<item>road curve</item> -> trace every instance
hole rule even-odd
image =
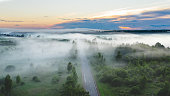
[[[82,67],[82,71],[83,85],[86,91],[88,91],[90,94],[90,96],[100,96],[96,85],[95,81],[91,72],[91,66],[90,68],[89,63],[84,50],[86,49],[82,47],[84,46],[81,46],[78,48],[79,52],[79,56],[81,63]]]

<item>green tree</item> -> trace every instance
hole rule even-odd
[[[77,83],[73,77],[74,76],[68,76],[65,84],[72,87],[75,87],[76,83]]]
[[[99,59],[100,58],[102,57],[102,56],[100,52],[98,54]]]
[[[144,76],[140,79],[139,84],[141,85],[139,85],[141,89],[145,88],[146,86],[147,80],[146,76]]]
[[[21,83],[21,79],[19,75],[16,77],[16,82],[17,84]]]
[[[40,82],[40,79],[36,76],[35,76],[31,79],[36,82]]]
[[[65,84],[63,84],[63,87],[61,91],[61,96],[90,96],[88,91],[87,93],[83,88],[79,87],[81,86],[77,84],[77,80],[78,78],[75,67],[71,65],[73,64],[69,63],[68,65],[68,69],[70,69],[67,71],[73,72],[69,74],[71,75],[67,77]]]
[[[11,91],[12,87],[12,81],[10,77],[10,75],[7,75],[5,79],[5,96],[10,96]]]
[[[170,96],[170,83],[169,82],[165,82],[165,84],[163,88],[159,91],[157,95],[160,96]]]
[[[5,94],[5,89],[3,85],[1,88],[1,93],[4,94]]]
[[[118,51],[116,56],[116,60],[120,60],[122,57],[122,55],[120,51]]]
[[[69,62],[67,66],[68,73],[69,72],[72,70],[72,66],[73,67],[71,62]]]
[[[126,70],[123,69],[117,70],[116,74],[117,72],[117,76],[121,77],[122,78],[127,78],[128,76],[128,72],[127,74]]]
[[[72,70],[73,79],[77,82],[78,77],[77,74],[75,67],[73,67]]]
[[[164,45],[160,44],[162,43],[157,42],[155,45],[155,47],[160,48],[165,48]]]
[[[118,87],[122,86],[124,82],[120,77],[115,77],[117,78],[113,78],[111,82],[111,85],[114,87]]]
[[[132,89],[130,90],[130,94],[136,95],[135,96],[140,94],[141,92],[140,88],[137,86],[136,86],[132,87]]]

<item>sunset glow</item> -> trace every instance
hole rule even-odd
[[[48,0],[50,1],[44,0],[0,0],[0,10],[1,14],[0,21],[0,28],[50,28],[55,25],[58,24],[68,23],[73,22],[80,22],[80,20],[97,20],[101,19],[114,18],[113,20],[110,20],[110,22],[115,22],[115,23],[119,22],[123,20],[135,20],[134,16],[128,17],[131,15],[139,15],[145,12],[149,12],[161,10],[169,9],[170,1],[170,0],[164,0],[164,3],[162,3],[162,0],[157,0],[157,3],[153,0],[145,0],[137,2],[134,0],[126,0],[126,4],[125,2],[124,4],[122,0],[118,1],[112,0],[102,0],[100,1],[94,0],[89,3],[90,0],[85,1],[81,2],[77,0],[71,1],[70,1]],[[147,14],[142,15],[148,18],[141,18],[137,20],[151,20],[160,18],[169,19],[169,15],[164,16],[154,17],[155,14]],[[64,28],[66,27],[60,26],[54,27],[56,28]],[[124,16],[129,16],[127,17],[122,17]],[[88,7],[86,6],[88,3]],[[68,4],[64,3],[67,2]],[[142,5],[143,3],[143,6],[139,6]],[[129,28],[124,28],[127,29]]]

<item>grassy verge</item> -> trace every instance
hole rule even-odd
[[[101,96],[115,96],[113,93],[112,89],[109,85],[101,83],[100,81],[96,80],[97,85],[100,95]]]

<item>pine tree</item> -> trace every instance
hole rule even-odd
[[[10,94],[12,87],[12,81],[10,77],[10,75],[7,75],[5,79],[5,96],[10,96]]]
[[[120,60],[122,57],[122,55],[120,51],[118,51],[116,57],[117,60]]]
[[[16,82],[18,85],[21,81],[19,74],[16,78]]]
[[[72,65],[70,61],[67,66],[68,73],[69,72],[71,71],[73,66]]]

